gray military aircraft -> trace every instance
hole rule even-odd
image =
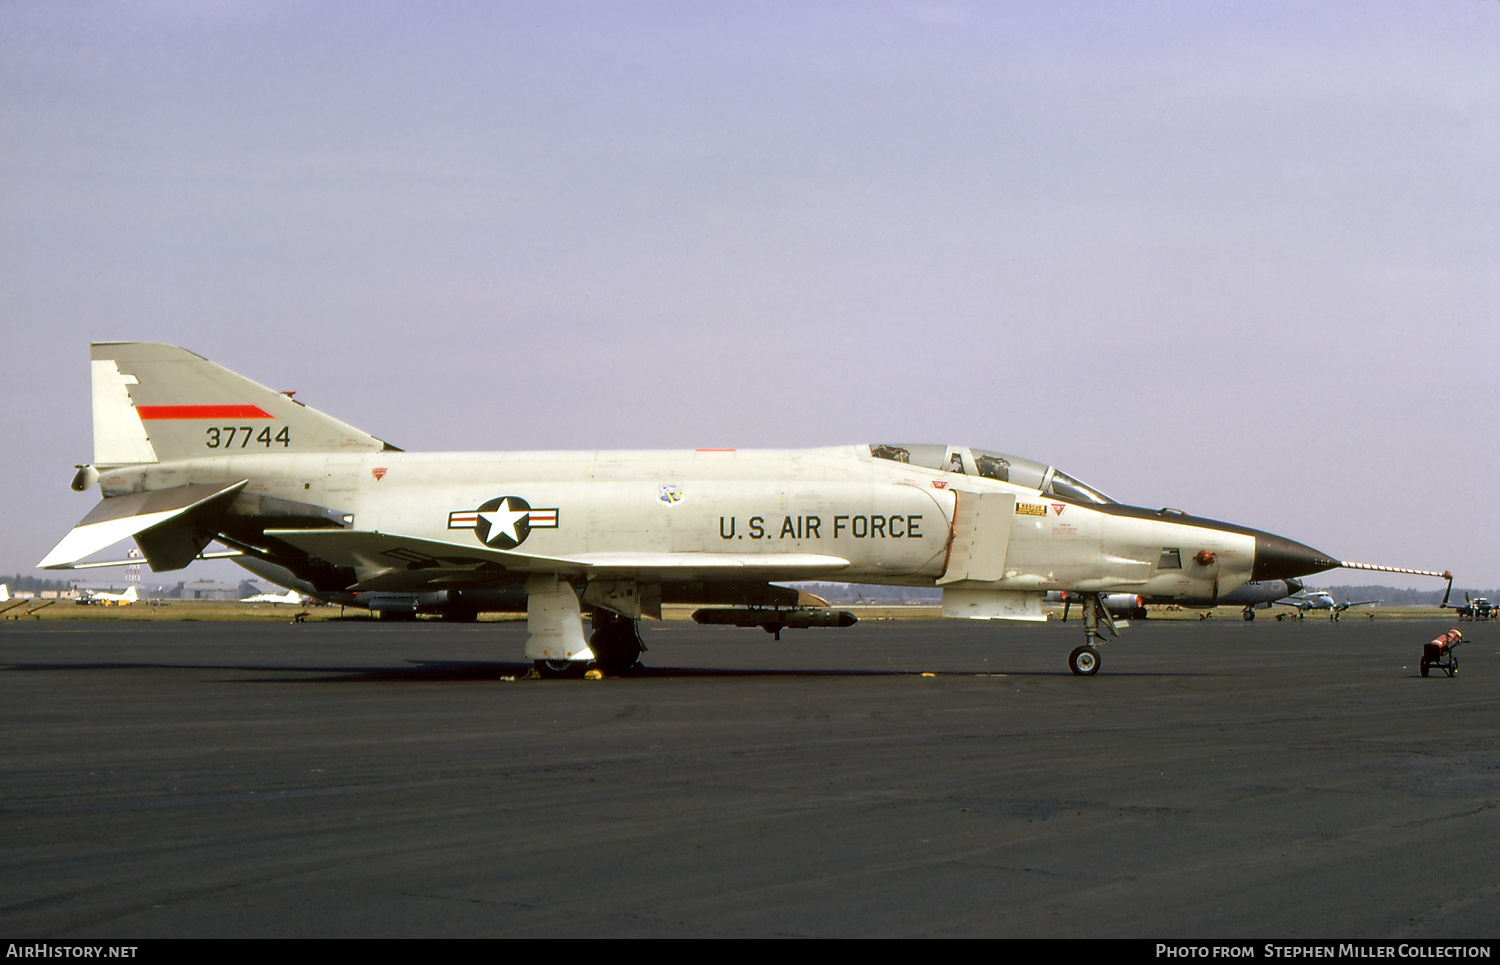
[[[1254,621],[1256,609],[1266,609],[1282,598],[1301,592],[1304,586],[1298,579],[1289,579],[1250,581],[1216,597],[1188,598],[1171,598],[1151,597],[1144,601],[1150,604],[1172,604],[1191,609],[1209,609],[1219,606],[1242,606],[1242,616],[1245,621]]]
[[[529,614],[526,655],[543,675],[579,675],[591,661],[614,673],[632,667],[642,650],[637,624],[671,602],[731,606],[730,621],[763,627],[844,624],[800,609],[797,591],[777,582],[829,580],[942,588],[945,617],[1045,621],[1041,600],[1050,589],[1082,595],[1085,640],[1068,658],[1074,674],[1096,673],[1102,634],[1116,629],[1100,595],[1119,592],[1164,599],[1217,598],[1248,582],[1291,579],[1347,564],[1301,543],[1246,527],[1120,503],[1049,465],[989,451],[944,445],[857,445],[801,450],[744,450],[410,453],[178,347],[153,343],[98,343],[92,347],[94,459],[74,476],[75,491],[99,485],[103,498],[39,563],[44,568],[68,568],[125,538],[133,538],[153,571],[181,569],[215,541],[287,571],[318,593],[448,593],[521,588]],[[593,636],[583,630],[583,609],[593,611]]]

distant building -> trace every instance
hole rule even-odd
[[[189,583],[181,581],[168,595],[175,599],[188,600],[221,601],[235,601],[240,599],[240,584],[200,580]]]

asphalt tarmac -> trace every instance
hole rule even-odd
[[[1065,657],[1082,635],[1076,626],[892,621],[782,634],[670,624],[649,628],[643,675],[599,681],[524,681],[522,625],[59,623],[0,625],[0,935],[33,938],[204,936],[1003,936],[1195,938],[1492,938],[1500,935],[1500,629],[1474,624],[1456,678],[1418,676],[1420,646],[1450,623],[1346,620],[1143,623],[1105,647],[1098,677],[1070,676]]]

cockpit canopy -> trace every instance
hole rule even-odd
[[[1030,488],[1046,495],[1088,503],[1109,504],[1117,502],[1093,488],[1054,468],[1034,461],[995,452],[964,447],[929,444],[903,445],[870,445],[871,456],[957,474],[976,475]]]

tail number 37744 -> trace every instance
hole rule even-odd
[[[271,427],[262,427],[257,434],[253,426],[211,426],[206,429],[205,447],[211,449],[236,448],[247,448],[252,443],[269,449],[277,443],[286,449],[290,444],[290,430],[288,426],[282,426],[273,436]]]

